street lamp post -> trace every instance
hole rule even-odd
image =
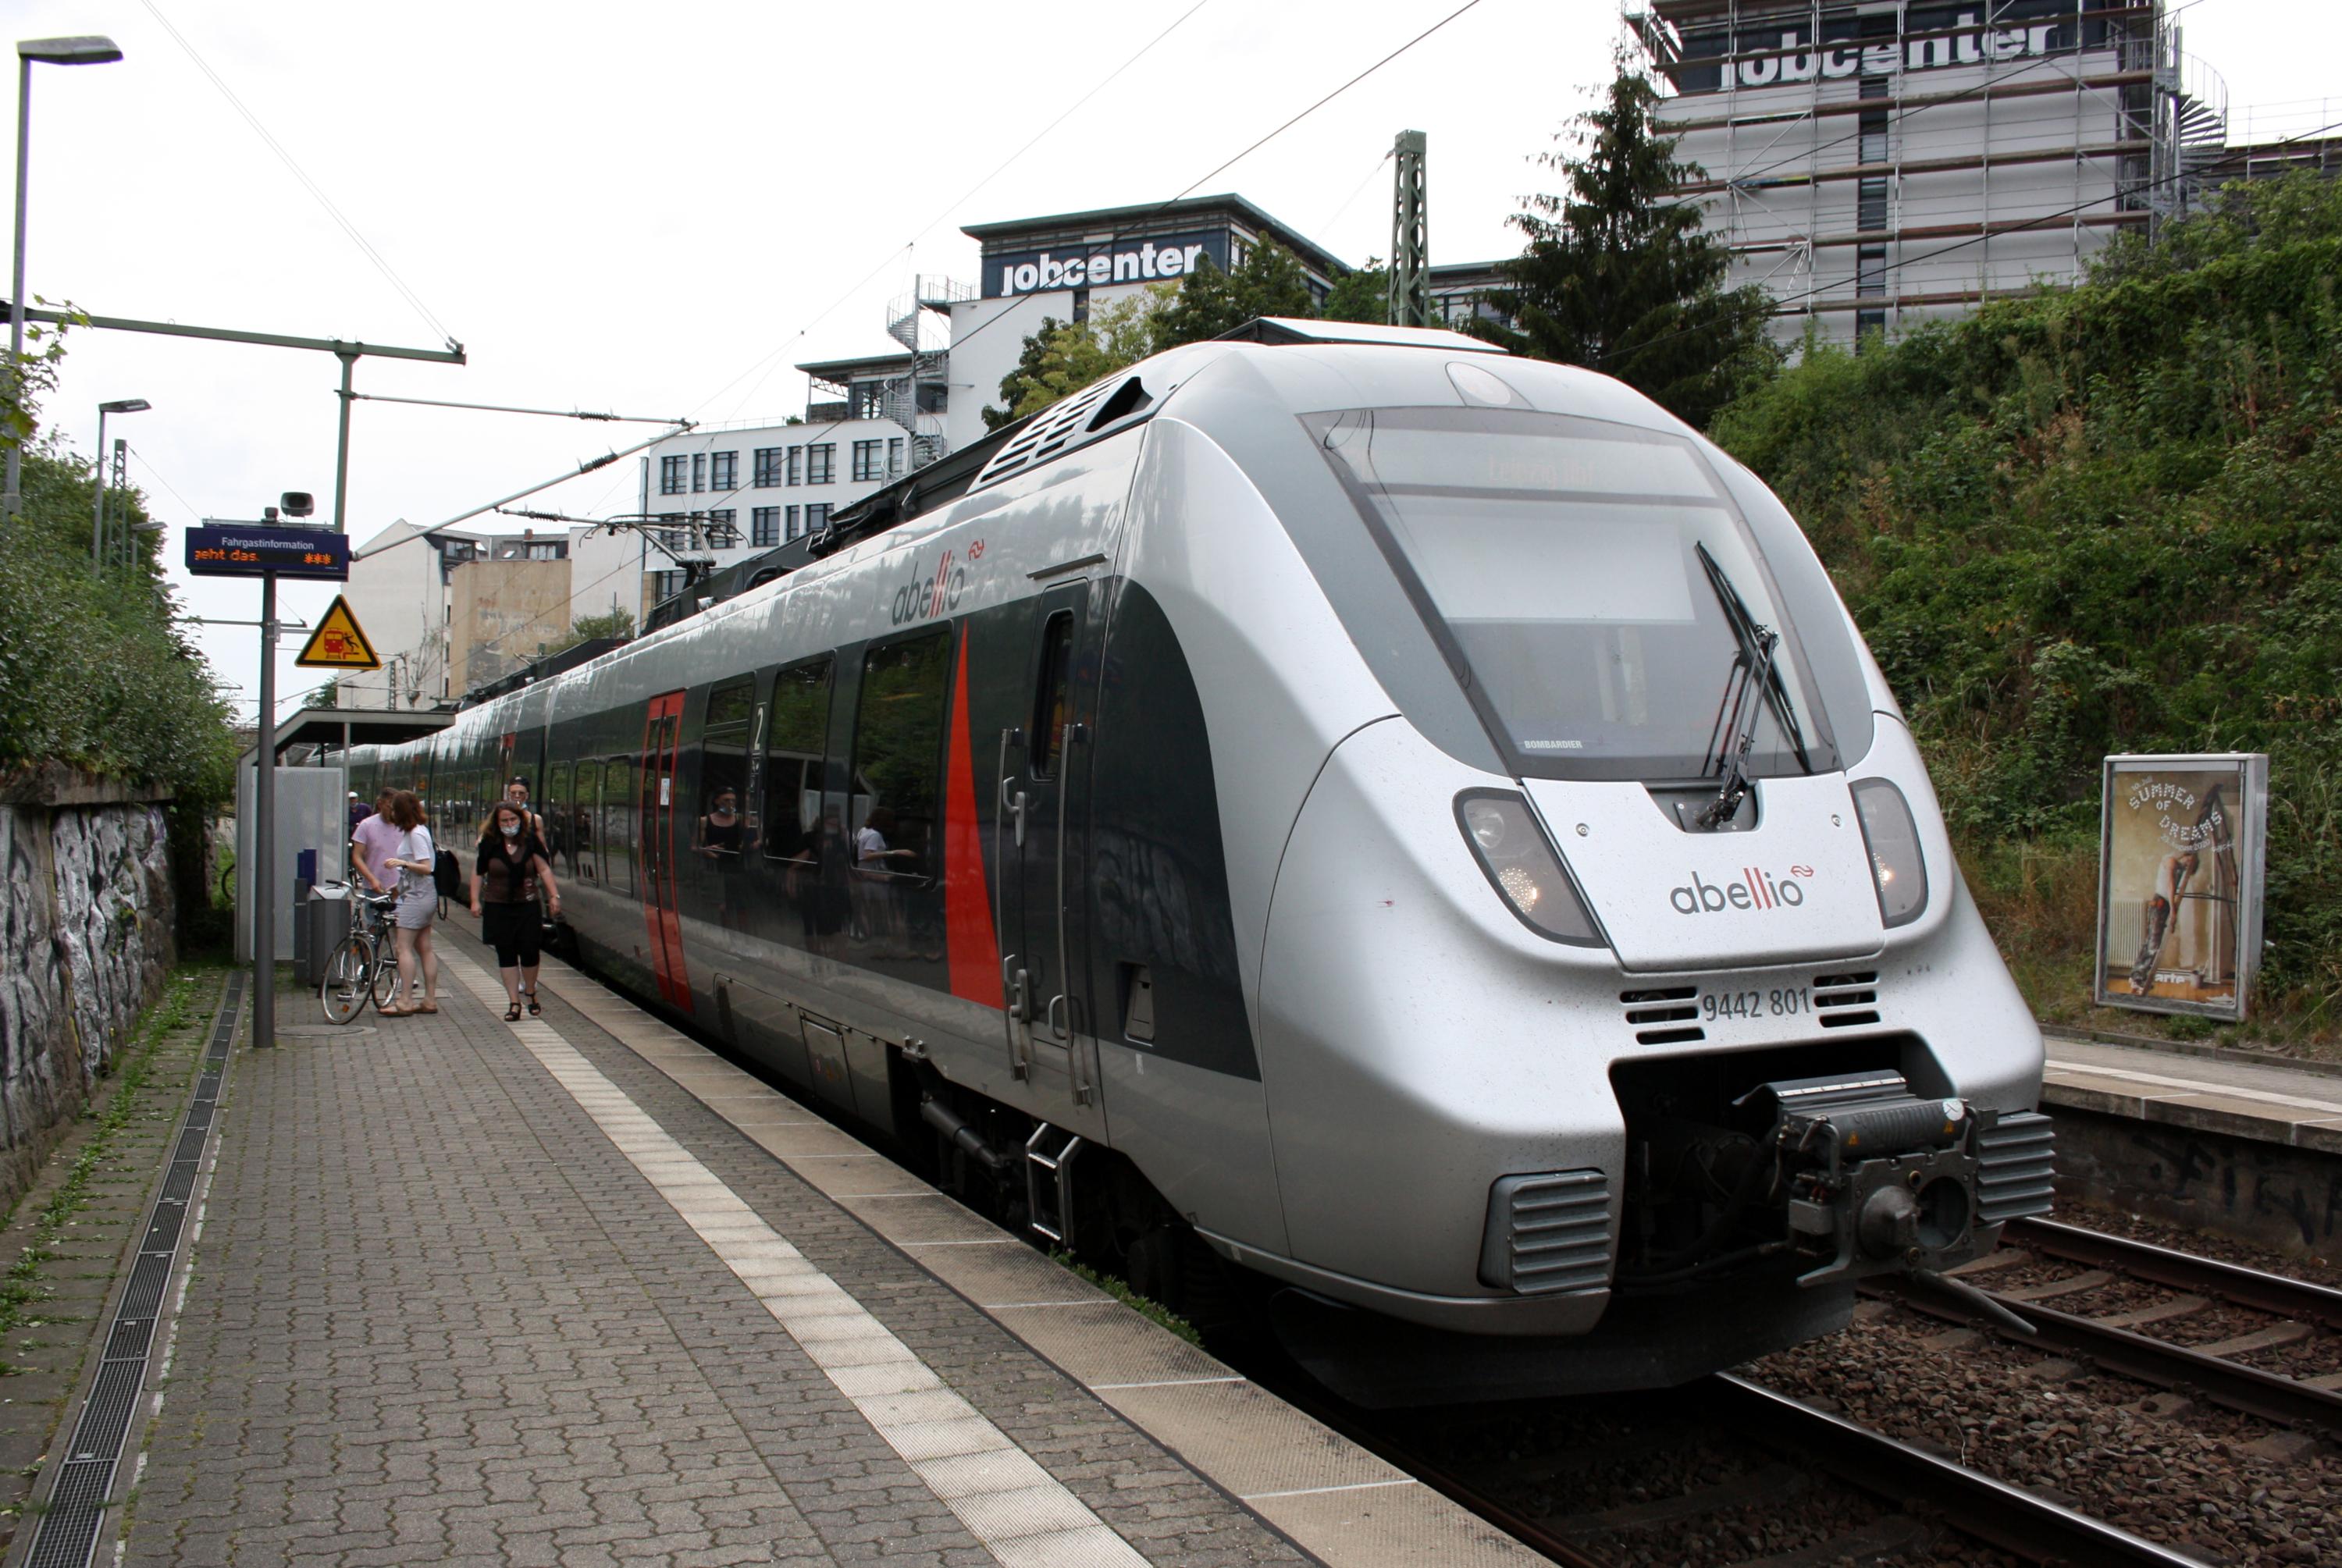
[[[122,53],[111,39],[95,35],[18,41],[16,47],[20,61],[19,107],[16,155],[13,281],[9,303],[11,336],[8,369],[12,395],[20,404],[24,395],[23,356],[27,185],[28,182],[29,100],[33,65],[40,63],[65,65],[104,64],[121,60]],[[11,518],[21,513],[21,440],[11,439],[7,444],[5,494],[0,494],[0,506]]]
[[[98,409],[99,416],[94,478],[93,570],[104,572],[105,483],[105,424],[108,414],[148,411],[152,406],[146,400],[133,398],[101,403]]]

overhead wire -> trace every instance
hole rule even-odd
[[[1481,4],[1483,0],[1466,0],[1460,5],[1190,183],[1176,194],[1141,214],[1128,224],[1118,225],[1114,232],[1091,246],[1082,257],[1084,262],[1105,254],[1136,225],[1150,221],[1331,102],[1424,42]],[[1004,309],[985,319],[964,336],[956,337],[952,345],[955,353],[1011,314]]]
[[[210,81],[365,255],[427,324],[451,346],[457,346],[457,339],[415,292],[325,192],[155,4],[155,0],[140,0],[149,13]]]
[[[906,242],[886,253],[873,267],[778,344],[699,402],[692,411],[695,414],[707,408],[733,387],[761,370],[758,379],[734,406],[735,417],[778,367],[776,362],[849,300],[963,205],[1022,158],[1080,109],[1146,56],[1211,1],[1197,0],[1092,86],[1033,136],[951,202],[945,205]],[[608,501],[621,482],[613,482],[584,511],[596,511]],[[706,429],[699,451],[709,451],[718,432]]]

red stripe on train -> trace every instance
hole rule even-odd
[[[995,1008],[1006,1008],[1001,969],[983,852],[968,718],[967,634],[962,636],[952,704],[954,714],[948,756],[944,832],[946,918],[949,981],[951,994]]]

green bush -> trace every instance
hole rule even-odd
[[[2342,800],[2333,771],[2342,751],[2342,187],[2300,175],[2226,192],[2214,213],[2173,225],[2157,247],[2127,238],[2080,287],[1989,305],[1972,317],[1851,355],[1826,346],[1718,415],[1714,433],[1801,515],[1914,724],[1971,870],[2017,864],[2012,844],[2069,856],[2095,842],[2099,756],[2116,751],[2257,750],[2272,756],[2266,999],[2315,1020],[2342,994]]]
[[[210,804],[231,795],[236,749],[228,710],[214,694],[205,664],[175,624],[176,612],[155,556],[155,534],[136,534],[138,560],[101,576],[91,564],[92,472],[86,462],[50,450],[27,450],[23,460],[24,515],[17,522],[0,521],[0,779],[53,760],[136,783],[167,784],[185,804]],[[144,505],[134,491],[128,498],[134,521],[145,521]]]

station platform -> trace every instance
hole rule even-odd
[[[441,1013],[325,1026],[305,994],[282,993],[278,1047],[230,1056],[149,1373],[96,1556],[133,1564],[770,1563],[1032,1565],[1529,1564],[1543,1559],[942,1194],[887,1158],[579,973],[546,964],[543,1018],[507,1025],[493,959],[452,921],[440,924]]]
[[[2342,1077],[2271,1062],[2240,1060],[2237,1053],[2197,1054],[2049,1034],[2045,1036],[2048,1058],[2043,1097],[2045,1104],[2209,1133],[2342,1156]]]

